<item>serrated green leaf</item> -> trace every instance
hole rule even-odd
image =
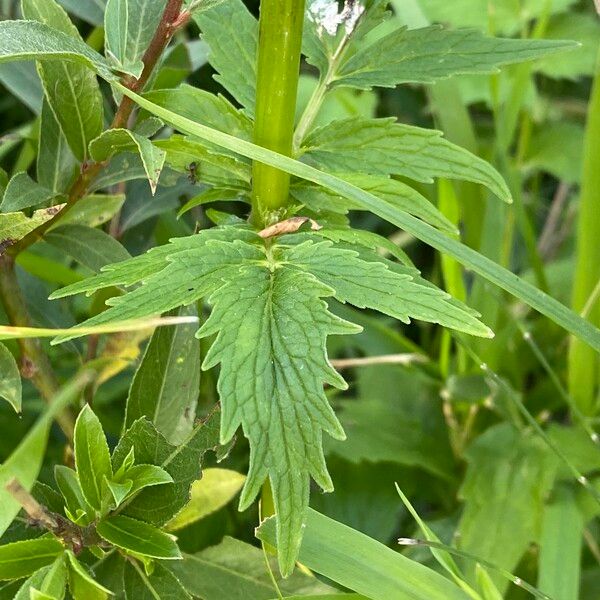
[[[155,193],[165,160],[166,153],[146,138],[127,129],[110,129],[91,141],[89,148],[90,156],[96,161],[104,161],[121,152],[137,152],[141,158],[153,194]]]
[[[304,161],[335,173],[362,173],[374,175],[400,175],[423,182],[431,183],[434,177],[472,181],[486,186],[500,198],[510,202],[511,196],[506,184],[500,174],[487,162],[446,140],[439,131],[419,128],[398,123],[393,119],[368,119],[353,118],[333,122],[312,132],[304,141],[301,156]]]
[[[22,392],[21,375],[18,366],[14,357],[10,351],[4,344],[0,344],[0,397],[8,402],[18,414],[21,412],[22,400]]]
[[[242,111],[237,109],[224,96],[214,94],[187,84],[183,84],[175,89],[153,90],[145,94],[149,100],[169,110],[175,110],[186,117],[216,129],[247,140],[252,140],[253,123]]]
[[[162,600],[191,600],[191,596],[187,592],[177,578],[161,564],[155,564],[151,574],[147,574],[138,564],[128,561],[125,566],[123,579],[124,585],[124,591],[126,600],[155,600],[160,598]]]
[[[398,209],[418,217],[428,223],[447,233],[456,234],[456,228],[433,204],[413,188],[400,181],[386,177],[349,173],[342,175],[344,179],[382,199]],[[318,212],[322,210],[346,212],[350,210],[359,210],[363,208],[359,204],[319,186],[312,185],[307,182],[298,182],[291,186],[291,193],[294,198],[309,208]]]
[[[203,38],[210,46],[209,62],[218,73],[215,77],[246,110],[249,115],[253,116],[256,97],[256,59],[258,47],[258,23],[245,6],[242,0],[229,0],[195,15],[194,19],[200,28]]]
[[[68,569],[68,577],[69,589],[74,600],[107,600],[113,593],[94,580],[86,568],[77,559],[71,551],[67,551]]]
[[[176,531],[198,521],[220,509],[232,500],[241,489],[246,479],[244,475],[231,470],[216,468],[210,468],[204,470],[201,480],[194,482],[191,489],[191,496],[190,501],[167,525],[168,531]]]
[[[78,163],[69,146],[57,120],[48,102],[45,100],[42,107],[36,172],[38,183],[42,186],[56,193],[63,193],[67,192],[76,174]]]
[[[126,249],[115,239],[101,230],[76,224],[66,224],[54,228],[44,236],[44,240],[73,258],[79,263],[98,273],[105,265],[126,260],[131,257]]]
[[[122,515],[112,515],[99,522],[96,527],[97,533],[105,540],[117,547],[135,554],[163,560],[182,559],[181,555],[173,537],[157,528],[147,523]]]
[[[172,483],[173,479],[171,475],[161,467],[154,465],[139,464],[131,467],[125,471],[124,477],[132,481],[132,485],[128,495],[132,495],[145,488]]]
[[[193,122],[155,105],[120,85],[115,84],[124,94],[129,96],[139,105],[184,132],[285,171],[296,176],[318,184],[360,203],[363,207],[396,226],[410,233],[439,251],[450,256],[479,275],[518,298],[568,331],[595,349],[600,351],[600,330],[553,298],[469,247],[440,233],[430,226],[409,214],[381,202],[377,197],[333,175],[319,170],[288,157]]]
[[[102,508],[103,489],[104,477],[112,479],[112,468],[109,450],[101,423],[90,407],[86,405],[80,413],[76,421],[74,437],[74,450],[77,473],[82,492],[87,502],[94,508],[98,510]]]
[[[108,0],[104,15],[105,45],[108,56],[115,61],[115,66],[121,71],[139,78],[144,66],[142,58],[156,31],[165,8],[165,0]]]
[[[57,556],[61,554],[64,550],[63,545],[57,539],[52,537],[16,542],[0,546],[0,580],[6,580],[17,579],[29,576],[40,568],[53,563]]]
[[[357,531],[320,514],[312,509],[308,509],[305,519],[306,526],[303,543],[300,549],[299,560],[309,568],[352,590],[366,595],[373,600],[384,600],[410,598],[416,600],[468,600],[468,596],[450,581],[438,573],[410,559]],[[263,541],[273,545],[277,545],[275,516],[264,521],[257,531],[257,536]]]
[[[50,567],[43,567],[37,571],[27,579],[23,583],[12,600],[31,600],[31,591],[41,585]]]
[[[534,59],[577,47],[575,42],[547,40],[522,40],[487,38],[479,30],[446,30],[436,26],[415,30],[399,29],[377,40],[343,62],[333,79],[333,86],[348,86],[366,89],[376,86],[393,87],[401,83],[431,83],[457,74],[498,72],[500,66]]]
[[[451,302],[448,294],[408,274],[402,274],[395,272],[382,263],[363,260],[352,250],[341,249],[328,242],[311,243],[309,242],[290,249],[285,257],[291,265],[311,273],[324,283],[333,289],[336,299],[344,303],[349,303],[359,308],[370,308],[394,317],[404,322],[410,322],[410,317],[430,322],[438,323],[444,326],[478,336],[491,337],[493,333],[475,317],[470,310]]]
[[[87,159],[89,142],[100,134],[103,128],[103,101],[95,74],[85,66],[68,61],[44,62],[38,64],[38,71],[44,87],[46,98],[74,155],[81,161]],[[53,0],[21,0],[22,11],[25,18],[38,21],[84,44],[77,29],[71,22],[65,11]]]
[[[37,183],[25,172],[21,172],[12,177],[6,188],[0,209],[4,213],[16,212],[28,208],[35,207],[48,202],[57,200],[53,203],[64,202],[65,197],[58,194],[52,190],[48,189]]]
[[[200,384],[200,345],[194,334],[198,326],[194,324],[168,328],[160,328],[155,331],[147,347],[143,358],[133,378],[129,392],[126,408],[125,426],[129,427],[139,418],[146,416],[171,444],[177,444],[186,439],[193,427]],[[191,316],[198,315],[194,306],[175,310],[172,315]]]
[[[201,462],[206,451],[217,448],[219,439],[219,411],[214,411],[207,420],[197,425],[186,440],[180,445],[176,447],[168,443],[147,419],[139,419],[123,435],[113,454],[113,461],[116,472],[132,448],[134,448],[136,461],[141,464],[153,464],[161,467],[172,477],[173,482],[143,489],[132,499],[122,511],[126,515],[160,526],[169,521],[189,501],[190,489],[193,482],[201,477]]]

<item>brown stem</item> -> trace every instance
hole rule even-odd
[[[47,529],[53,531],[58,528],[58,524],[56,520],[46,508],[39,504],[35,498],[24,488],[15,477],[4,487],[22,507],[30,518],[34,523]]]

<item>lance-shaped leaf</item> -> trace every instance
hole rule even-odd
[[[25,172],[21,172],[12,177],[7,186],[2,202],[0,206],[0,210],[5,213],[21,211],[27,208],[36,207],[40,205],[56,199],[55,203],[64,202],[66,198],[47,188],[37,183]]]
[[[39,63],[38,69],[48,103],[74,155],[80,160],[86,160],[88,153],[88,146],[91,140],[98,136],[103,128],[103,100],[95,74],[83,65],[67,61]],[[23,14],[25,18],[41,22],[84,44],[77,29],[73,24],[64,9],[53,0],[21,0]]]
[[[250,116],[254,113],[256,94],[256,59],[258,47],[258,23],[245,6],[242,0],[228,0],[210,9],[199,13],[194,16],[204,39],[210,47],[209,62],[218,73],[215,77],[246,110]]]
[[[97,72],[104,78],[110,81],[115,80],[105,59],[86,44],[80,40],[39,22],[23,20],[24,21],[0,21],[0,63],[5,62],[29,60],[48,60],[61,61],[66,60],[78,62]]]
[[[115,61],[118,70],[139,77],[144,67],[142,58],[156,31],[165,8],[165,0],[108,0],[104,16],[105,40],[106,53]]]
[[[0,398],[5,400],[13,407],[16,412],[20,413],[22,400],[22,390],[21,377],[18,366],[14,357],[10,351],[4,344],[0,344]]]
[[[84,565],[80,563],[71,551],[67,551],[68,577],[69,589],[74,600],[107,600],[113,593],[95,581]]]
[[[367,119],[354,118],[335,121],[312,132],[303,143],[302,160],[335,173],[364,173],[374,175],[399,175],[430,184],[435,177],[472,181],[486,186],[501,199],[510,202],[511,196],[506,184],[497,170],[488,163],[464,149],[446,140],[439,131],[420,128],[397,123],[394,119]]]
[[[57,193],[63,193],[67,192],[78,170],[78,163],[70,148],[58,122],[48,102],[44,100],[42,108],[36,172],[38,183],[45,188]]]
[[[104,477],[109,479],[113,476],[109,451],[105,435],[99,420],[90,407],[86,405],[79,415],[75,425],[74,442],[75,461],[81,489],[86,500],[93,508],[100,510],[102,505]]]
[[[165,160],[166,155],[164,151],[158,148],[148,139],[127,129],[111,129],[103,133],[91,142],[89,150],[94,161],[104,161],[121,152],[137,152],[141,159],[153,194],[155,193]]]
[[[122,515],[113,515],[99,522],[96,527],[97,533],[105,540],[119,548],[143,556],[164,560],[182,559],[174,537],[147,523]]]
[[[485,37],[479,30],[446,30],[436,26],[415,30],[399,29],[379,39],[351,56],[341,64],[333,80],[333,86],[348,86],[368,89],[374,86],[393,87],[400,83],[414,82],[431,83],[457,74],[498,72],[498,66],[531,60],[578,47],[574,42],[554,40],[516,40]]]
[[[6,580],[17,579],[28,576],[41,568],[54,562],[57,556],[63,552],[64,548],[60,541],[53,537],[51,538],[43,538],[16,542],[0,546],[0,580]]]
[[[49,220],[59,212],[63,205],[59,205],[50,208],[37,210],[29,217],[22,212],[0,213],[0,254],[6,248],[12,245],[42,224]]]

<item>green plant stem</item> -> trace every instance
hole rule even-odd
[[[256,112],[254,139],[256,144],[288,156],[292,155],[293,132],[298,83],[305,0],[262,0],[260,11]],[[257,226],[264,226],[281,219],[281,209],[288,206],[290,174],[259,162],[255,162],[253,168],[252,218]]]
[[[600,301],[589,302],[600,279],[600,220],[598,216],[598,190],[600,186],[600,156],[597,149],[598,140],[600,136],[600,55],[599,55],[594,83],[589,105],[589,109],[584,146],[584,165],[576,240],[577,244],[576,264],[573,284],[572,307],[575,312],[586,311],[588,320],[595,325],[600,324]],[[579,410],[588,416],[594,416],[597,412],[599,404],[598,399],[600,380],[600,361],[598,355],[577,339],[572,337],[569,350],[568,386],[570,394]]]
[[[30,379],[47,403],[52,403],[59,389],[59,384],[54,374],[51,364],[38,339],[18,339],[21,355],[21,372],[23,376]],[[32,322],[26,307],[26,301],[18,283],[14,266],[14,260],[11,256],[5,255],[0,258],[0,297],[11,322],[21,327],[33,327]],[[59,414],[56,419],[68,440],[72,439],[74,427],[74,421],[70,413],[66,411]]]

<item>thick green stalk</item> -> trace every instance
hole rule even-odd
[[[577,312],[583,312],[586,308],[589,321],[596,325],[600,324],[600,300],[589,302],[600,279],[600,226],[598,192],[600,188],[600,155],[597,144],[600,137],[600,55],[589,108],[584,149],[584,165],[577,231],[577,260],[573,285],[572,308]],[[572,338],[569,353],[569,392],[579,410],[589,416],[596,415],[598,408],[598,387],[600,383],[600,360],[598,354],[576,338]]]
[[[305,0],[261,0],[260,16],[256,110],[254,138],[256,144],[288,156],[292,156],[292,148],[304,13]],[[260,227],[279,220],[289,202],[289,174],[256,161],[253,168],[253,220]]]

